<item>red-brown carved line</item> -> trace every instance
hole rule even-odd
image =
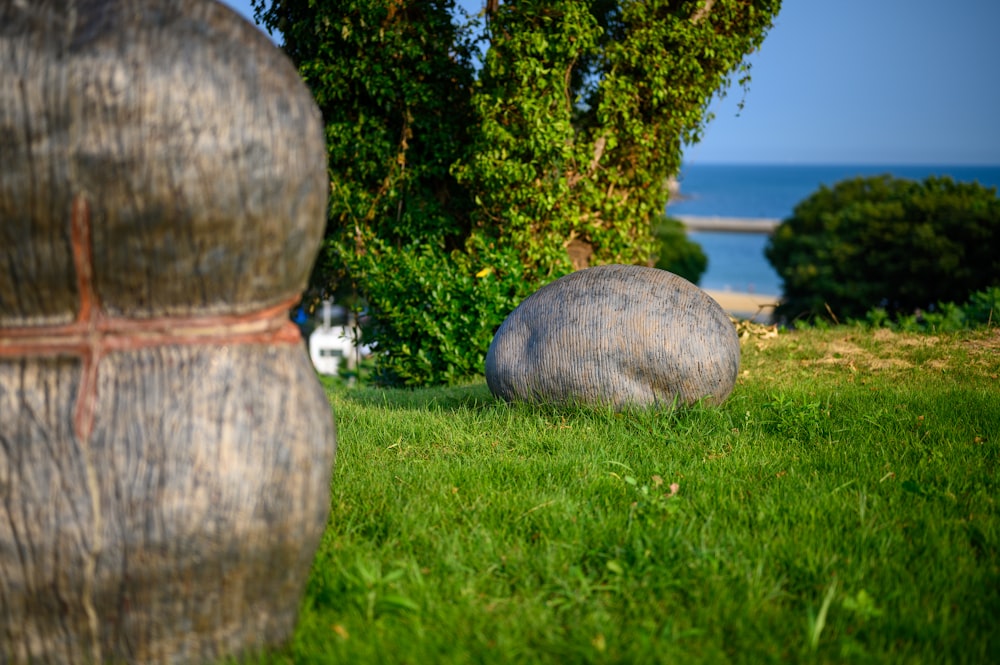
[[[271,307],[244,315],[211,315],[164,317],[141,319],[113,317],[104,312],[93,286],[93,267],[89,206],[83,196],[73,200],[71,219],[71,242],[80,302],[78,314],[72,324],[0,328],[0,356],[80,356],[82,363],[82,374],[74,411],[74,430],[81,441],[86,440],[92,432],[97,398],[98,372],[101,358],[110,352],[168,345],[298,344],[302,340],[299,332],[286,313],[299,300],[296,296]]]

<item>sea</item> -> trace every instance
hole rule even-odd
[[[678,177],[679,192],[667,207],[667,215],[781,220],[790,216],[795,205],[824,185],[832,186],[841,180],[887,174],[900,178],[919,180],[932,176],[948,176],[959,182],[976,182],[1000,190],[1000,166],[833,165],[734,165],[693,163],[683,165]],[[701,245],[710,260],[699,286],[708,289],[781,295],[781,280],[763,255],[768,238],[766,234],[710,231],[689,231],[687,236]]]

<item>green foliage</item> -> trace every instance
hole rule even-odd
[[[995,248],[1000,245],[1000,203],[995,190],[975,183],[955,183],[949,178],[932,178],[918,182],[883,176],[844,181],[829,189],[825,186],[795,207],[792,217],[782,222],[764,252],[784,282],[784,300],[776,315],[789,318],[834,316],[841,320],[864,317],[874,307],[881,308],[891,319],[933,309],[940,302],[964,302],[974,291],[1000,285],[1000,255]]]
[[[460,222],[468,218],[471,203],[449,173],[451,164],[463,153],[473,121],[467,95],[473,79],[470,45],[451,21],[452,0],[423,0],[419,2],[390,2],[378,0],[342,0],[323,2],[308,0],[253,0],[259,22],[285,36],[283,47],[312,91],[325,119],[331,186],[327,247],[314,276],[315,285],[330,289],[346,275],[363,280],[362,268],[354,260],[370,251],[393,251],[414,241],[437,246],[461,244],[465,233]],[[373,238],[379,239],[385,247],[367,248]]]
[[[686,279],[694,284],[698,284],[702,275],[708,267],[708,258],[702,249],[700,245],[688,239],[683,224],[678,220],[664,216],[655,223],[653,230],[653,234],[657,244],[657,251],[655,261],[655,267],[672,272]]]
[[[379,314],[364,335],[374,341],[378,360],[375,378],[387,383],[455,383],[483,371],[485,355],[497,325],[524,298],[530,294],[519,257],[513,252],[490,251],[491,265],[473,264],[474,255],[458,251],[446,252],[434,246],[412,244],[390,250],[378,238],[371,242],[377,250],[355,257],[355,265],[364,271],[370,307]]]
[[[939,303],[930,310],[908,315],[902,315],[892,319],[884,308],[874,308],[865,315],[865,323],[874,328],[885,328],[910,332],[953,332],[987,327],[1000,326],[1000,287],[993,287],[972,294],[965,304],[947,303]]]
[[[325,250],[314,276],[314,286],[331,292],[348,284],[367,302],[375,324],[367,333],[378,346],[381,379],[411,385],[457,380],[478,372],[492,332],[521,297],[576,268],[605,263],[649,263],[655,254],[666,254],[651,232],[668,199],[667,179],[678,170],[682,143],[699,140],[712,94],[723,93],[735,72],[746,85],[745,55],[760,45],[781,0],[731,0],[693,1],[527,0],[515,3],[487,2],[483,14],[481,68],[473,67],[475,25],[458,27],[451,21],[452,0],[253,0],[259,21],[285,35],[284,47],[315,94],[327,124],[331,184],[330,217]],[[482,288],[474,276],[487,268],[499,283],[496,290]],[[462,317],[484,316],[473,325]],[[691,254],[686,243],[675,252]]]

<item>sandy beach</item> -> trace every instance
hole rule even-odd
[[[737,318],[748,319],[763,323],[769,322],[773,313],[774,308],[781,298],[777,295],[715,290],[706,290],[707,294],[717,301],[728,313]]]

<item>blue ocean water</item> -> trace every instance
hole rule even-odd
[[[782,165],[744,165],[692,164],[683,166],[679,175],[680,197],[668,204],[667,214],[716,217],[783,219],[790,216],[795,205],[824,185],[830,186],[849,178],[887,174],[897,177],[921,180],[930,176],[948,176],[960,182],[976,182],[1000,190],[1000,166]],[[776,294],[781,294],[780,279],[762,254],[768,237],[760,234],[693,231],[688,236],[702,245],[709,259],[709,266],[700,283],[703,288]]]

